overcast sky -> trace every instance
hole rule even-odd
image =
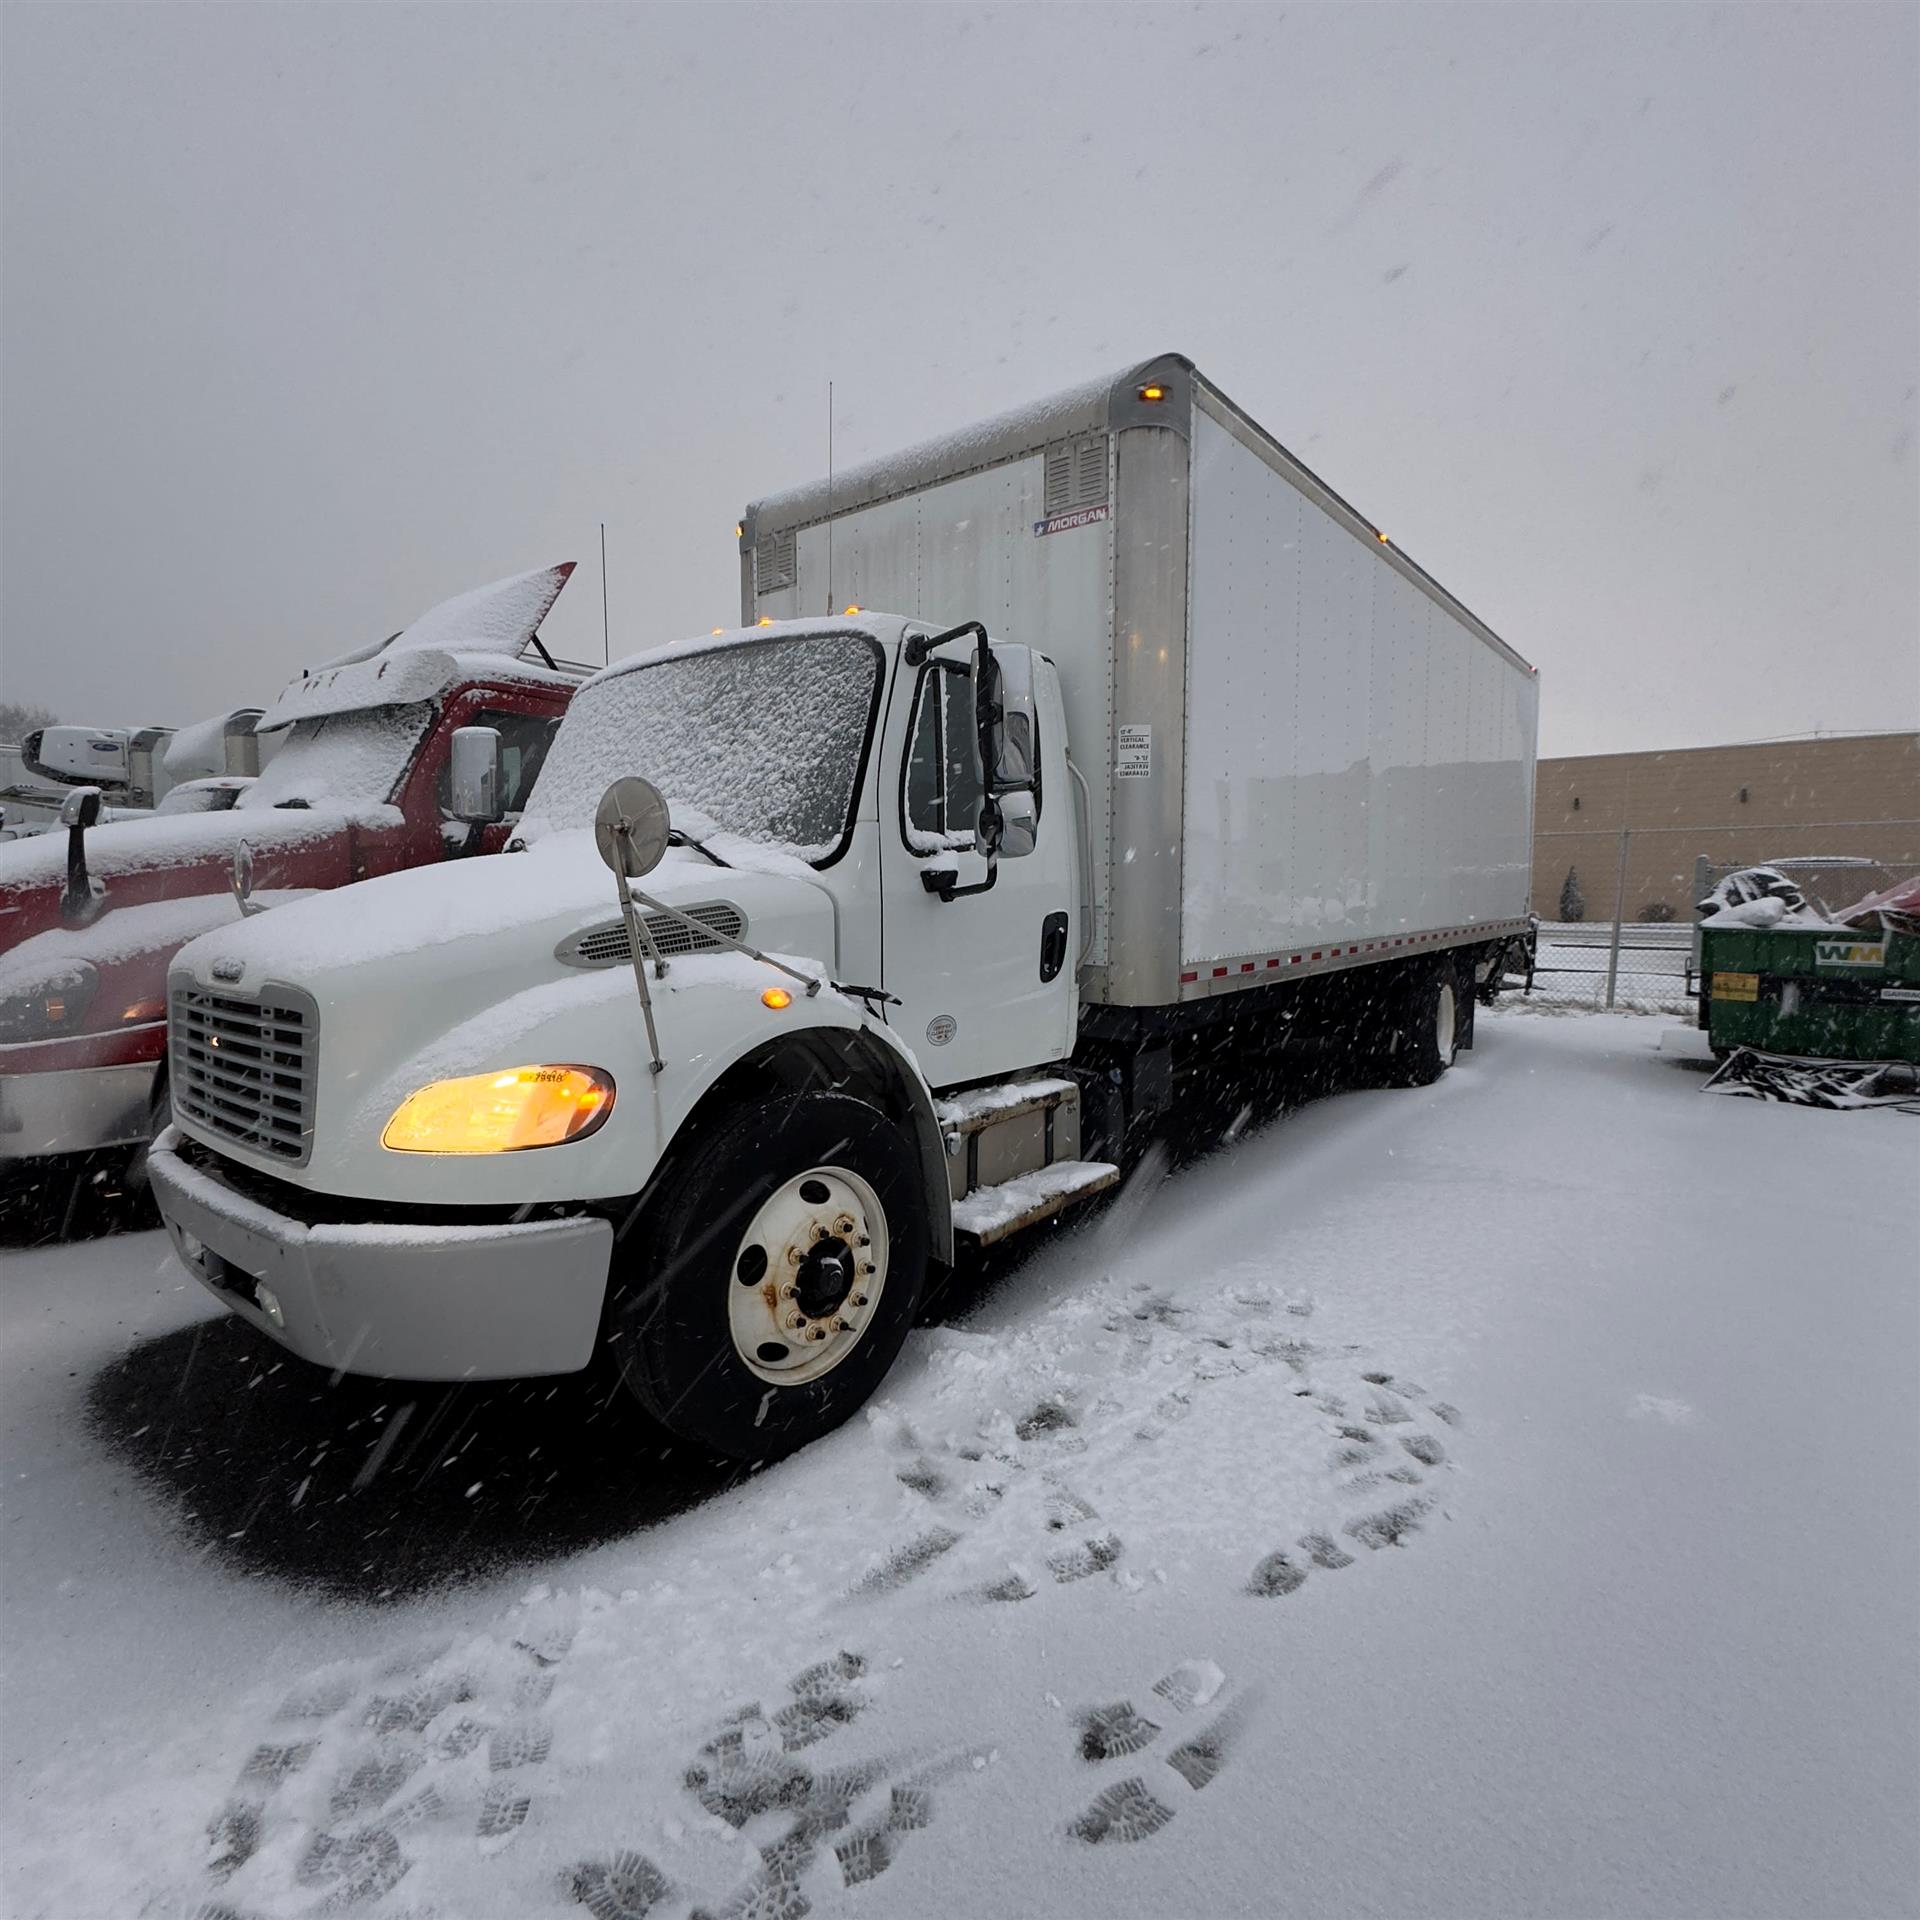
[[[1580,752],[1920,723],[1920,12],[1912,4],[1190,7],[30,5],[0,7],[0,683],[91,723],[176,722],[270,696],[300,665],[390,631],[448,593],[562,557],[584,563],[546,629],[570,653],[599,657],[598,522],[607,520],[615,654],[737,618],[736,515],[748,499],[823,471],[829,378],[843,466],[1170,347],[1186,353],[1543,670],[1542,750]]]

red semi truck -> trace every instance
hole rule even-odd
[[[53,831],[0,846],[0,1176],[58,1155],[142,1148],[165,1119],[166,979],[171,958],[188,939],[278,902],[402,869],[500,849],[585,668],[553,661],[537,631],[573,569],[570,562],[500,581],[443,603],[391,638],[301,675],[260,718],[259,731],[280,736],[278,751],[230,809],[97,823],[99,789],[75,786]]]

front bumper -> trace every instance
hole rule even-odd
[[[148,1137],[157,1063],[148,1061],[131,1064],[60,1070],[0,1073],[0,1164],[48,1156],[139,1144]]]
[[[596,1217],[484,1225],[309,1224],[256,1201],[181,1158],[179,1132],[169,1128],[154,1144],[150,1164],[153,1189],[176,1250],[187,1269],[232,1310],[303,1359],[344,1372],[419,1380],[507,1378],[575,1372],[588,1364],[597,1337],[611,1257],[612,1225]]]

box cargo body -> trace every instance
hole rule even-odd
[[[1472,945],[1526,929],[1538,680],[1527,663],[1181,357],[1166,356],[957,435],[752,505],[740,527],[743,622],[876,607],[942,624],[980,618],[998,640],[1034,646],[1059,665],[1073,760],[1087,783],[1091,926],[1080,986],[1089,1003],[1156,1008],[1437,947]]]

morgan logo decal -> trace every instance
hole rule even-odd
[[[1101,504],[1096,506],[1060,513],[1034,523],[1033,530],[1036,538],[1104,522],[1109,518],[1109,505]]]
[[[957,1022],[953,1015],[944,1013],[935,1016],[928,1024],[925,1037],[932,1046],[943,1046],[951,1042],[957,1030]]]
[[[1886,943],[1884,939],[1878,942],[1838,939],[1827,939],[1816,942],[1815,964],[1820,967],[1883,967],[1886,959]]]
[[[238,982],[244,975],[244,963],[236,958],[224,957],[215,960],[211,963],[209,971],[212,978],[225,982]]]

